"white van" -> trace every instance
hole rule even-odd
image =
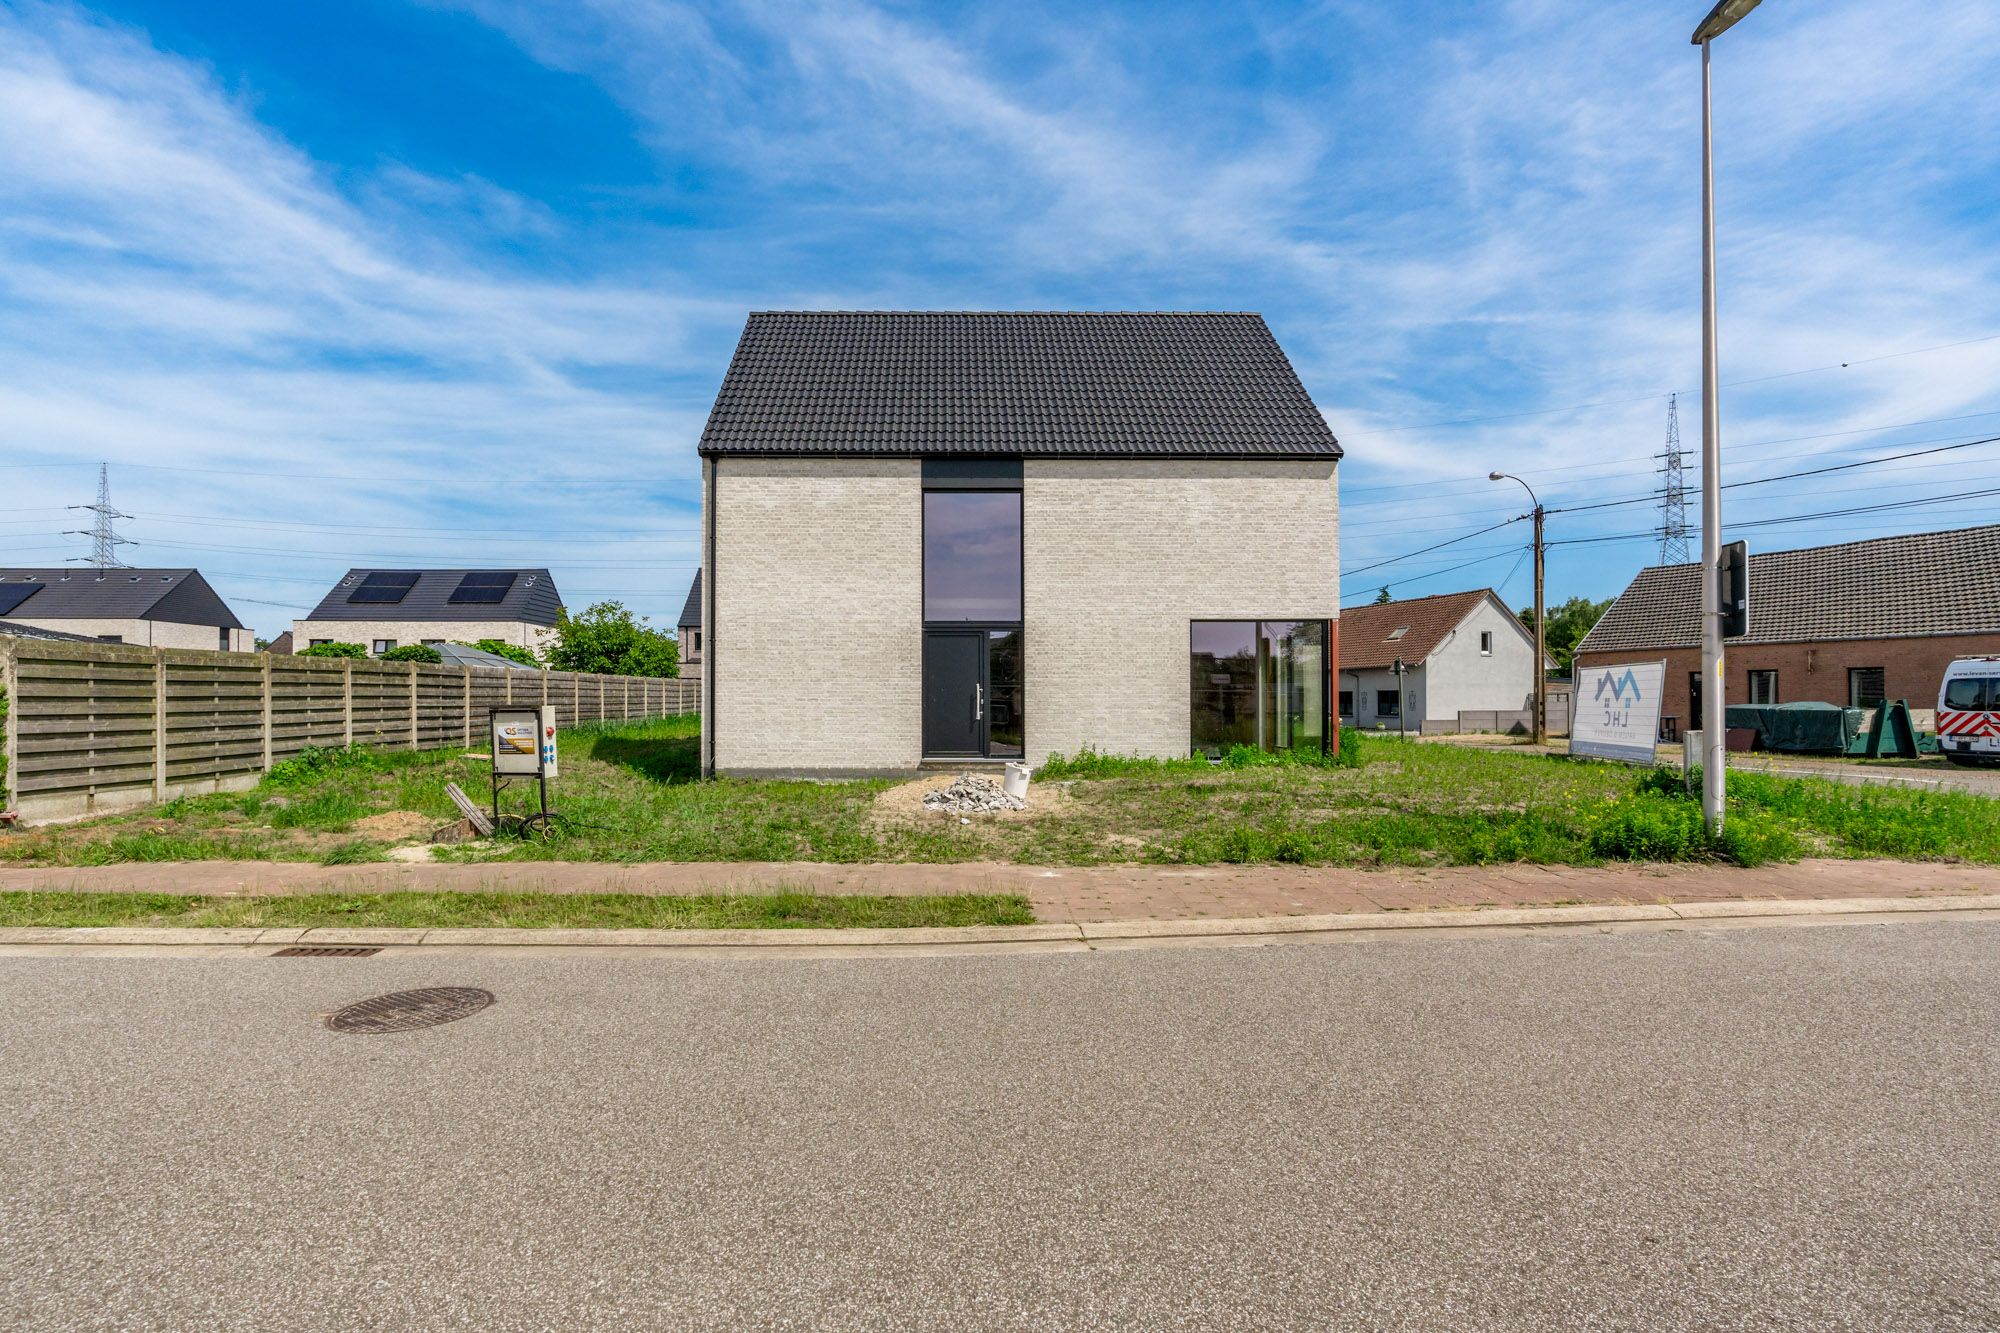
[[[1950,761],[1963,764],[2000,763],[2000,656],[1958,658],[1948,665],[1942,682],[1937,711],[1937,732],[1941,751]]]

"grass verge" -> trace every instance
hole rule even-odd
[[[619,894],[450,893],[325,894],[261,897],[25,891],[0,893],[0,927],[281,927],[686,929],[895,928],[1034,924],[1029,900],[1019,895],[823,895],[805,892],[671,896]]]

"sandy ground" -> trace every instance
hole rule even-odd
[[[1070,782],[1030,783],[1026,809],[966,815],[926,809],[921,802],[928,792],[947,788],[962,774],[942,771],[889,788],[874,799],[869,817],[878,827],[918,825],[925,821],[954,822],[958,820],[1016,822],[1072,812],[1077,804]]]

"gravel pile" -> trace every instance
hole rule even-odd
[[[1022,799],[1007,795],[999,782],[973,774],[962,774],[947,787],[924,794],[922,804],[928,810],[957,814],[985,813],[1025,809],[1025,803]]]

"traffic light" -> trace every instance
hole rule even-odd
[[[1748,554],[1747,542],[1737,541],[1722,547],[1715,573],[1718,583],[1721,635],[1725,639],[1740,637],[1747,633],[1749,604]]]

